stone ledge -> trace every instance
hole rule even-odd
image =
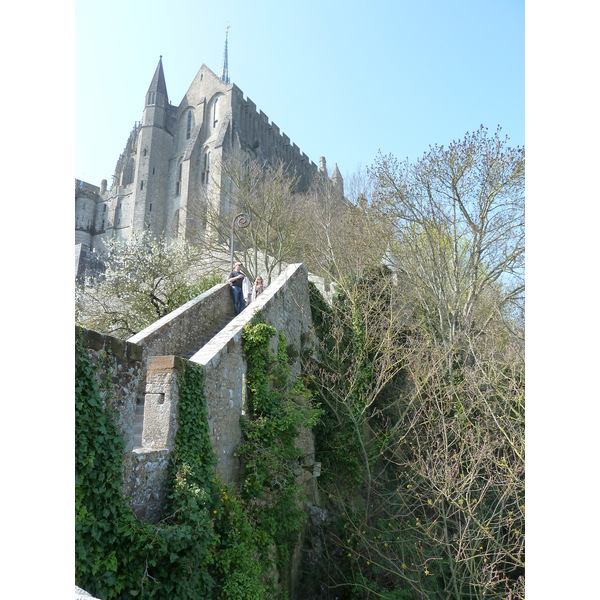
[[[91,330],[76,326],[76,339],[80,338],[83,347],[90,350],[100,351],[104,350],[109,354],[118,358],[122,358],[134,361],[142,361],[143,351],[142,347],[137,344]]]
[[[180,370],[184,360],[180,356],[174,355],[169,355],[167,356],[150,356],[148,360],[148,371],[157,371]]]

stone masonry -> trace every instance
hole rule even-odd
[[[315,342],[308,296],[308,275],[303,265],[289,265],[259,298],[236,317],[231,317],[232,303],[228,284],[220,284],[126,341],[84,330],[78,330],[83,345],[100,367],[98,374],[100,381],[110,373],[112,385],[111,403],[119,412],[119,422],[125,443],[125,455],[123,459],[124,493],[139,518],[155,523],[161,518],[166,495],[167,469],[177,430],[178,375],[186,359],[180,355],[187,353],[191,362],[201,365],[205,371],[205,390],[210,438],[217,458],[217,472],[224,484],[238,485],[239,465],[235,452],[241,440],[240,419],[244,416],[246,364],[242,349],[242,328],[257,315],[285,335],[289,349],[296,358],[294,369],[300,373],[300,353],[311,349]],[[300,443],[305,459],[299,474],[304,479],[309,499],[313,499],[318,466],[314,462],[314,440],[311,432],[304,431]],[[143,423],[141,445],[135,445],[135,418],[141,396],[143,396]],[[211,339],[206,339],[224,318],[228,321]],[[275,351],[277,340],[273,338],[272,343]]]

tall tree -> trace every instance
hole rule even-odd
[[[375,205],[395,228],[397,242],[393,249],[399,271],[412,288],[425,320],[449,346],[460,333],[483,331],[488,323],[512,302],[521,301],[524,290],[524,195],[525,167],[524,148],[509,148],[507,138],[502,138],[500,127],[492,136],[482,127],[477,131],[449,144],[448,148],[436,145],[413,164],[406,161],[401,163],[392,156],[378,156],[372,171],[376,180]],[[481,302],[487,296],[486,310]]]

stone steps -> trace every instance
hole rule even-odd
[[[181,354],[182,358],[189,359],[197,352],[218,333],[231,321],[233,317],[227,317],[218,322],[213,329],[208,332],[191,349]],[[134,449],[142,448],[142,439],[144,412],[144,399],[142,398],[136,405],[136,411],[134,423]]]

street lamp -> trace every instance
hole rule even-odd
[[[245,228],[249,226],[250,222],[250,216],[245,213],[239,213],[233,218],[231,228],[231,273],[233,270],[234,262],[234,232],[236,224],[241,228]]]

